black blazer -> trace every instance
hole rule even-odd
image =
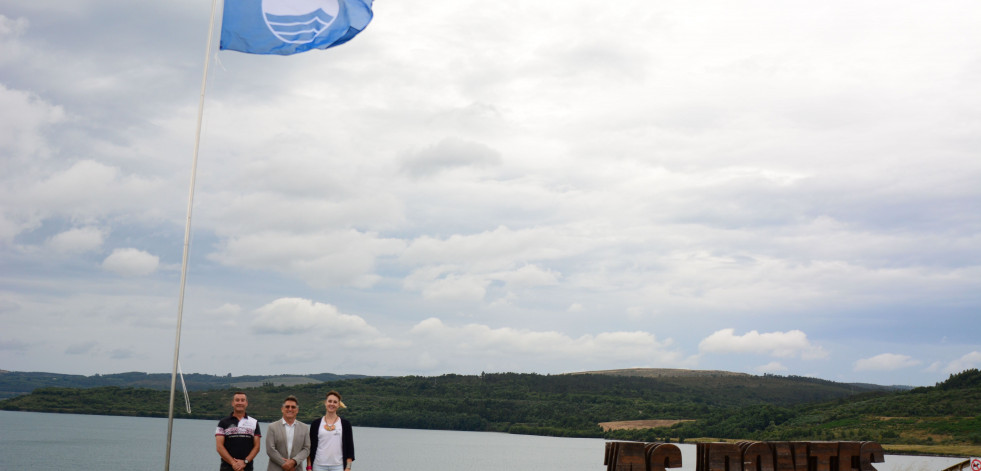
[[[346,466],[348,458],[353,461],[355,459],[354,452],[352,425],[347,419],[340,417],[342,429],[342,464]],[[319,431],[322,427],[322,421],[323,417],[313,420],[310,424],[310,436],[311,444],[309,457],[314,461],[316,461],[317,446],[319,441],[318,436]]]

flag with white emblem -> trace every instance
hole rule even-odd
[[[315,49],[324,49],[345,43],[366,28],[373,16],[371,8],[373,0],[225,0],[220,43],[220,49],[256,54],[271,54],[288,55]]]

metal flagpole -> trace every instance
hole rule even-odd
[[[207,43],[197,117],[197,126],[191,170],[186,218],[180,282],[175,345],[168,414],[168,425],[164,471],[169,471],[170,465],[174,412],[175,393],[178,368],[183,308],[189,250],[192,210],[201,133],[203,117],[205,95],[214,31],[218,0],[212,0],[212,4]]]

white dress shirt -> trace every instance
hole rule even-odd
[[[294,438],[294,434],[296,422],[295,419],[292,424],[288,424],[285,419],[281,419],[283,425],[286,432],[287,452],[286,459],[290,459],[292,452],[292,446]]]

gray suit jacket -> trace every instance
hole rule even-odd
[[[282,465],[288,459],[293,459],[297,462],[296,470],[301,471],[305,470],[305,461],[310,451],[310,442],[309,425],[298,420],[294,422],[295,426],[292,448],[292,452],[287,456],[286,430],[281,419],[270,424],[267,429],[266,450],[269,460],[267,471],[282,471]]]

